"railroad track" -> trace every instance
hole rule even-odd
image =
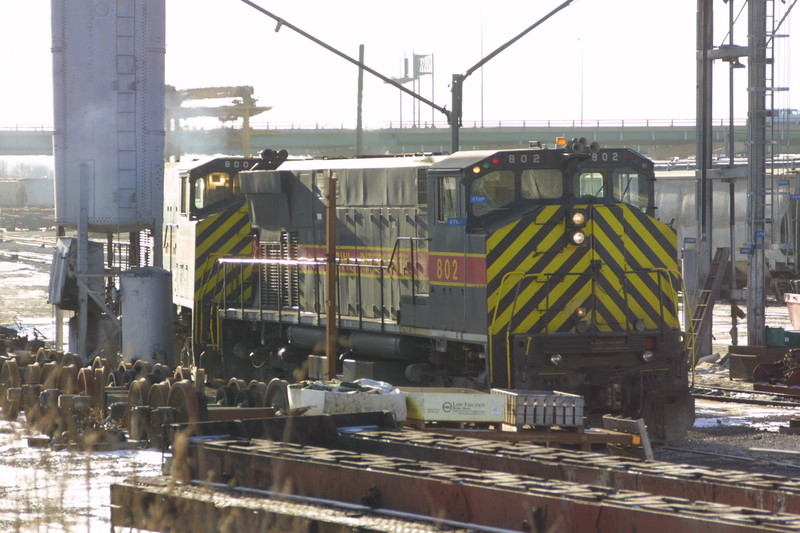
[[[691,392],[695,398],[713,401],[783,407],[800,407],[800,396],[775,392],[768,392],[762,391],[715,387],[694,387]]]

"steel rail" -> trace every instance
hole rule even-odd
[[[512,528],[544,531],[555,529],[578,531],[597,531],[646,530],[652,533],[672,532],[676,529],[735,532],[742,531],[795,531],[800,529],[800,515],[710,502],[693,498],[656,495],[646,492],[613,488],[418,460],[260,440],[212,439],[206,437],[200,440],[189,439],[187,467],[191,478],[220,484],[235,478],[238,486],[270,490],[357,503],[373,494],[377,498],[372,506],[496,528]]]
[[[399,431],[375,429],[348,430],[340,428],[338,446],[346,450],[439,462],[460,466],[536,476],[556,480],[566,480],[593,485],[602,485],[617,490],[636,490],[669,497],[685,497],[727,505],[757,508],[772,512],[790,510],[800,513],[800,483],[789,477],[732,471],[716,471],[710,468],[655,461],[645,461],[621,456],[545,447],[525,442],[509,443],[406,429]]]

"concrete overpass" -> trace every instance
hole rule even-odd
[[[461,128],[461,149],[481,149],[527,147],[530,141],[538,140],[551,144],[556,137],[585,137],[590,141],[595,140],[605,147],[626,146],[637,150],[654,159],[685,158],[695,154],[695,129],[693,121],[647,120],[607,121],[543,121],[495,123],[483,125],[467,123]],[[254,124],[248,135],[240,128],[222,128],[202,130],[186,129],[168,134],[168,146],[179,144],[182,154],[229,154],[258,153],[262,148],[285,149],[292,155],[351,156],[355,154],[356,132],[352,129],[317,124],[295,125]],[[419,126],[389,124],[386,128],[363,131],[363,155],[417,152],[450,152],[450,131],[445,123]],[[49,128],[0,127],[0,155],[52,155],[52,132]],[[780,128],[775,127],[774,138],[785,146],[784,153],[800,153],[800,124],[782,124]],[[725,154],[730,129],[726,121],[716,121],[712,128],[715,153]],[[733,125],[737,152],[746,153],[747,124],[743,120]]]

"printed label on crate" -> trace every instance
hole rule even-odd
[[[446,401],[441,404],[441,412],[445,413],[468,414],[480,414],[485,412],[489,412],[489,414],[496,415],[500,413],[500,408],[496,406],[488,406],[482,402],[454,401]],[[435,413],[437,410],[433,408],[428,408],[427,412]]]
[[[437,388],[405,388],[402,393],[406,394],[409,418],[431,421],[502,422],[504,415],[505,399],[491,395],[470,390]]]

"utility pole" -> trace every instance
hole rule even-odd
[[[356,156],[358,157],[363,155],[363,136],[362,117],[363,95],[363,67],[359,66],[358,76],[357,103],[356,141]],[[364,46],[362,43],[359,47],[359,63],[363,66],[364,58]]]
[[[712,242],[713,228],[712,198],[713,188],[710,172],[712,165],[712,89],[713,12],[712,0],[698,0],[697,33],[697,83],[696,122],[697,126],[696,151],[696,177],[698,181],[696,200],[698,226],[695,285],[685,305],[693,308],[696,303],[710,272],[713,252]],[[702,338],[696,337],[694,341],[697,355],[705,355],[711,353],[712,343],[712,331],[709,327]]]
[[[764,252],[766,217],[765,209],[766,197],[765,161],[766,153],[766,61],[766,0],[761,0],[748,2],[748,190],[747,231],[752,243],[748,275],[747,308],[747,322],[748,344],[752,346],[764,346],[766,342],[765,335],[765,311],[766,299],[764,286],[765,266],[765,250]]]
[[[452,110],[450,118],[451,138],[451,150],[453,153],[459,150],[459,130],[461,123],[462,114],[463,84],[466,78],[507,48],[560,11],[571,4],[574,0],[567,0],[516,36],[483,58],[473,66],[467,70],[465,74],[454,74],[452,80],[451,88],[452,100]]]

